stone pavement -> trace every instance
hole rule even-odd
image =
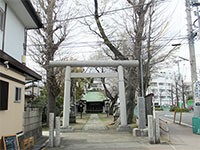
[[[148,143],[148,138],[140,137],[134,137],[133,138],[132,133],[126,132],[118,132],[115,130],[107,129],[98,116],[94,114],[93,116],[92,114],[90,119],[82,131],[78,131],[67,133],[62,133],[61,135],[62,139],[61,142],[61,146],[57,148],[48,148],[46,149],[55,150],[187,150],[192,148],[194,150],[199,150],[200,148],[200,135],[196,135],[192,133],[192,129],[187,127],[181,126],[171,123],[169,123],[169,125],[171,133],[171,141],[170,143],[166,142],[165,141],[160,144],[156,145],[152,145]]]
[[[106,130],[107,129],[105,125],[103,123],[99,118],[97,114],[91,114],[90,118],[86,125],[84,126],[83,130],[87,131],[90,130],[96,130],[94,131],[101,130]]]

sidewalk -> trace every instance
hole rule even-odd
[[[46,149],[55,150],[187,150],[192,148],[192,150],[199,150],[200,148],[200,135],[196,135],[192,133],[192,129],[188,127],[177,125],[170,122],[169,123],[170,132],[171,136],[171,141],[170,143],[161,141],[163,142],[162,143],[157,145],[152,145],[148,143],[148,138],[146,137],[135,137],[131,134],[133,133],[125,132],[118,132],[115,130],[108,130],[96,114],[92,115],[91,115],[90,119],[83,129],[82,131],[77,131],[69,133],[62,133],[61,135],[62,139],[61,142],[61,146],[57,148],[48,148]]]
[[[194,134],[193,135],[192,128],[181,125],[175,124],[171,122],[167,122],[169,123],[170,134],[171,138],[171,144],[175,149],[180,150],[184,150],[188,149],[187,150],[192,148],[194,150],[199,150],[200,148],[200,135]]]

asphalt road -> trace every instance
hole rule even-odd
[[[192,122],[193,112],[185,112],[183,113],[182,114],[182,122],[181,122],[182,124],[187,126],[192,127]],[[163,110],[165,111],[156,111],[156,115],[157,114],[162,118],[164,119],[173,121],[174,119],[174,112],[170,112],[167,110]],[[176,114],[176,122],[179,122],[180,118],[180,114],[178,111]]]

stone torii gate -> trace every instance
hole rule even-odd
[[[120,106],[120,117],[121,125],[117,129],[118,131],[130,129],[129,128],[127,124],[126,102],[125,95],[124,76],[123,71],[123,67],[135,67],[139,65],[139,62],[136,60],[113,61],[105,61],[101,60],[103,61],[50,61],[50,66],[53,67],[66,67],[65,78],[64,100],[63,120],[63,124],[62,131],[73,131],[73,130],[69,125],[70,102],[71,78],[77,78],[96,77],[118,77],[119,94]],[[71,67],[118,67],[118,73],[71,73]]]

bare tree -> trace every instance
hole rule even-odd
[[[56,98],[60,92],[61,86],[62,86],[63,78],[60,76],[63,76],[62,69],[49,67],[49,62],[54,60],[59,57],[61,57],[61,51],[60,47],[63,42],[64,42],[68,35],[70,30],[69,27],[69,21],[58,21],[63,18],[64,15],[65,19],[69,17],[70,13],[63,10],[64,4],[64,0],[56,1],[58,0],[37,0],[39,1],[35,1],[35,7],[36,5],[38,11],[38,15],[42,18],[42,22],[44,23],[44,28],[42,29],[34,30],[36,31],[30,33],[29,36],[31,47],[29,47],[29,52],[33,60],[41,66],[45,71],[45,77],[47,90],[48,104],[48,110],[49,114],[51,112],[55,113],[56,99]]]
[[[157,4],[154,0],[137,0],[139,1],[131,0],[126,0],[128,6],[132,7],[131,11],[126,11],[126,17],[122,18],[124,24],[119,26],[123,28],[122,40],[117,41],[124,41],[117,44],[111,40],[112,36],[112,33],[116,34],[118,28],[114,28],[111,34],[109,29],[106,29],[102,16],[104,16],[105,12],[103,12],[105,7],[102,9],[99,8],[99,0],[94,0],[94,17],[96,24],[97,28],[94,27],[93,23],[86,20],[84,24],[88,26],[90,30],[98,36],[103,42],[107,47],[107,53],[112,59],[117,60],[140,60],[141,55],[144,60],[142,64],[144,69],[144,92],[147,89],[149,81],[151,77],[151,73],[153,69],[158,64],[165,60],[174,52],[175,48],[170,50],[162,51],[169,42],[170,41],[165,41],[165,43],[158,42],[155,44],[158,39],[161,38],[161,32],[162,34],[167,26],[163,27],[161,20],[160,23],[156,17]],[[135,106],[135,101],[136,93],[141,96],[140,72],[138,68],[130,67],[132,68],[126,68],[125,72],[126,90],[127,109],[128,117],[128,123],[132,122],[133,115],[133,111]],[[125,20],[129,17],[129,21]]]
[[[176,106],[179,107],[181,106],[179,106],[179,102],[182,98],[183,106],[185,109],[186,107],[185,103],[186,105],[185,97],[188,96],[190,96],[186,94],[186,90],[188,87],[184,81],[182,77],[178,77],[180,78],[175,78],[175,84],[174,89],[175,87],[175,93],[174,93],[176,96]]]

